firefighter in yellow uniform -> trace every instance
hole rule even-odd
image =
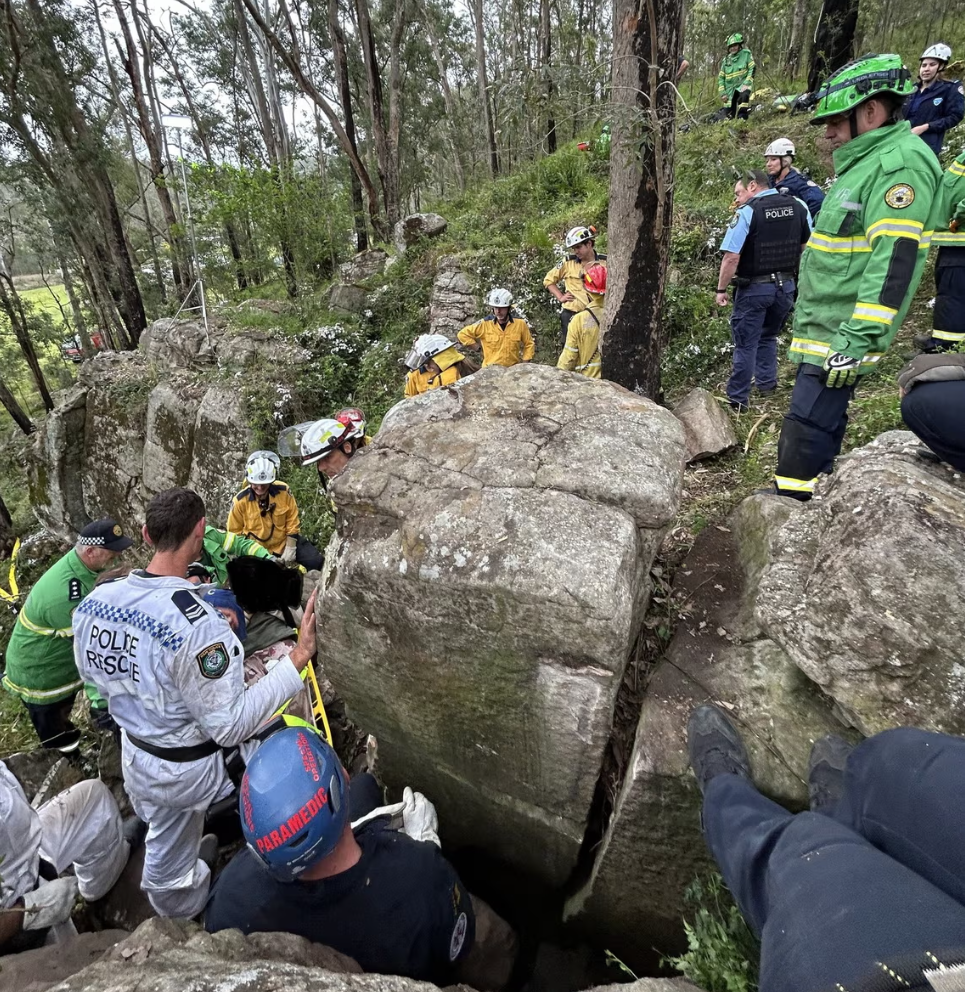
[[[606,265],[606,256],[595,252],[595,227],[577,226],[566,233],[565,246],[571,253],[557,266],[548,271],[542,285],[563,305],[560,316],[561,326],[561,344],[565,341],[570,320],[579,312],[589,305],[589,297],[584,287],[583,276],[586,268],[593,263]],[[563,283],[563,290],[558,286]]]
[[[495,288],[487,296],[486,305],[492,307],[493,312],[474,324],[467,325],[458,332],[458,341],[472,350],[482,349],[483,366],[498,365],[509,367],[522,362],[529,362],[535,356],[535,346],[528,323],[511,310],[512,294],[505,288]]]
[[[462,375],[460,365],[464,357],[448,338],[440,334],[423,334],[416,338],[412,349],[404,361],[410,370],[406,378],[404,396],[411,399],[428,391],[452,384],[460,379]]]
[[[584,288],[590,300],[589,307],[574,316],[569,324],[565,345],[557,363],[559,369],[578,372],[588,377],[598,379],[602,377],[602,361],[599,342],[607,277],[607,270],[602,264],[594,264],[588,267],[583,277]]]

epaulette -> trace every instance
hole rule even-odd
[[[235,495],[234,500],[239,501],[245,498],[251,500],[255,498],[253,491],[250,486],[243,489]]]

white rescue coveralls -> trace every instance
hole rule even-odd
[[[85,780],[60,793],[36,810],[31,808],[20,784],[4,763],[0,763],[0,908],[10,908],[27,893],[38,887],[40,857],[49,862],[59,874],[73,864],[80,894],[87,900],[100,899],[113,887],[128,861],[129,846],[123,835],[122,820],[115,801],[108,788],[98,779]]]
[[[301,678],[289,657],[281,659],[265,677],[246,691],[243,648],[224,617],[197,597],[193,585],[183,578],[154,576],[136,570],[124,579],[98,585],[73,614],[75,660],[82,680],[95,684],[123,732],[122,765],[125,787],[137,814],[149,824],[141,886],[159,916],[192,917],[200,913],[206,903],[210,882],[209,868],[198,857],[206,810],[233,789],[220,751],[193,761],[175,761],[143,751],[128,738],[129,733],[158,748],[184,748],[212,741],[223,747],[237,746],[251,736],[285,701],[303,688]]]

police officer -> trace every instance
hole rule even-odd
[[[849,403],[860,377],[873,369],[895,337],[921,278],[926,259],[932,207],[941,174],[934,156],[900,118],[901,105],[911,89],[911,76],[897,55],[871,55],[849,64],[828,78],[820,90],[812,123],[824,125],[838,177],[822,206],[801,262],[790,357],[799,366],[790,405],[781,433],[774,492],[802,500],[810,499],[819,473],[830,472],[843,440]]]
[[[927,48],[921,56],[918,82],[904,107],[904,117],[910,122],[913,133],[918,135],[932,150],[936,156],[940,155],[945,132],[959,124],[965,115],[965,98],[960,80],[949,81],[942,79],[942,73],[952,54],[949,45],[938,43]]]
[[[290,727],[273,733],[250,759],[241,787],[240,812],[247,847],[238,853],[220,875],[205,913],[205,927],[209,932],[237,928],[244,933],[281,931],[297,934],[353,957],[366,972],[399,975],[444,986],[454,982],[453,967],[468,955],[475,939],[475,918],[469,893],[440,851],[435,810],[422,795],[406,789],[404,803],[381,808],[381,791],[372,776],[362,772],[350,782],[334,751],[312,728]],[[401,818],[401,831],[395,828],[391,815]]]
[[[69,718],[76,696],[83,683],[74,662],[71,617],[78,606],[94,587],[98,574],[109,568],[116,558],[134,543],[113,519],[101,519],[85,526],[80,533],[76,546],[58,561],[36,582],[18,615],[6,652],[6,670],[3,680],[4,688],[21,699],[30,717],[42,747],[68,753],[78,749],[81,734]],[[92,716],[99,725],[109,726],[106,704],[91,691]]]
[[[932,313],[933,329],[929,334],[916,336],[915,343],[927,353],[955,350],[965,341],[965,151],[950,164],[943,175],[934,213],[934,232],[931,243],[938,246],[935,268],[936,296]]]
[[[816,217],[825,198],[823,190],[814,182],[800,173],[792,164],[795,154],[795,145],[788,138],[778,138],[768,145],[764,153],[766,171],[769,177],[771,187],[796,197],[804,202],[808,209],[812,222]]]
[[[727,38],[727,53],[722,61],[718,79],[718,93],[723,105],[730,108],[730,116],[747,120],[755,70],[755,61],[750,51],[744,45],[744,35],[738,31]]]
[[[797,198],[769,187],[767,173],[753,169],[734,185],[738,208],[721,242],[722,257],[716,292],[717,306],[726,307],[728,285],[733,281],[737,287],[731,321],[734,348],[733,371],[725,388],[731,407],[740,412],[748,410],[752,381],[762,395],[772,393],[777,386],[777,338],[793,305],[796,273],[801,252],[810,232],[810,219],[805,205]]]
[[[206,528],[203,500],[190,489],[170,489],[156,495],[147,506],[144,536],[156,552],[146,569],[97,587],[74,614],[75,658],[81,677],[95,684],[109,704],[111,714],[122,730],[122,768],[125,788],[139,817],[149,824],[141,886],[159,916],[191,917],[201,912],[207,897],[211,869],[200,852],[206,810],[232,790],[223,751],[248,740],[271,714],[303,688],[300,674],[315,652],[314,595],[308,601],[297,646],[258,682],[245,689],[242,645],[221,613],[203,603],[185,576],[189,564],[198,557]]]
[[[565,249],[571,253],[558,265],[549,270],[544,278],[543,285],[562,306],[560,316],[561,328],[560,345],[565,342],[569,324],[574,315],[589,305],[589,298],[584,288],[583,277],[586,268],[592,264],[606,265],[606,256],[595,251],[596,230],[591,226],[580,225],[569,230],[564,239]],[[607,129],[607,139],[609,142],[609,130]]]

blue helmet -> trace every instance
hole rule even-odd
[[[274,877],[282,881],[293,881],[299,874],[331,853],[336,846],[348,821],[348,793],[342,766],[334,751],[312,727],[287,727],[274,733],[260,745],[247,765],[240,789],[240,812],[244,836],[250,849]]]

